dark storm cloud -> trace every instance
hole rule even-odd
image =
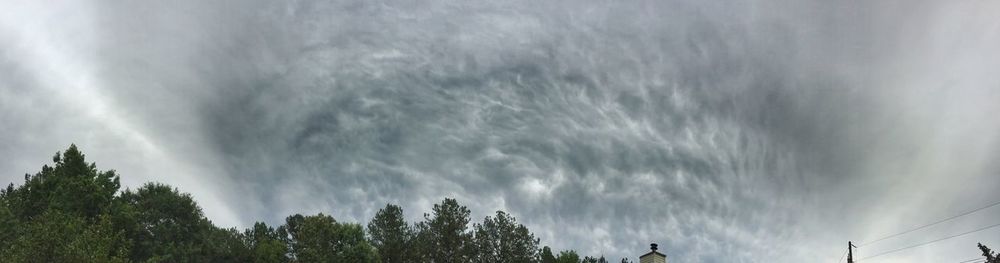
[[[636,22],[623,14],[640,12],[643,6],[615,5],[608,11],[517,6],[481,7],[475,5],[399,7],[384,5],[310,3],[285,7],[286,13],[260,18],[290,22],[277,29],[292,37],[290,50],[262,50],[288,54],[287,63],[272,65],[274,74],[243,85],[223,84],[224,99],[206,107],[208,130],[232,165],[233,179],[262,194],[262,214],[272,216],[270,207],[328,209],[341,216],[362,220],[384,202],[401,202],[418,213],[442,197],[454,195],[473,207],[479,217],[495,209],[511,210],[556,246],[618,256],[638,253],[649,240],[662,240],[681,257],[697,258],[720,248],[717,242],[739,232],[733,228],[760,228],[781,238],[781,230],[764,227],[760,213],[775,213],[788,204],[738,189],[746,186],[781,195],[781,178],[792,175],[782,160],[789,154],[768,148],[770,138],[753,128],[743,130],[741,120],[767,118],[764,105],[780,107],[789,101],[759,101],[739,98],[745,85],[759,86],[766,99],[786,94],[790,82],[780,75],[787,70],[756,55],[778,47],[751,47],[745,24],[726,25],[693,6],[688,9],[635,16]],[[289,191],[319,198],[303,200]]]
[[[677,262],[798,262],[807,257],[837,257],[844,240],[867,238],[902,228],[878,216],[885,210],[899,216],[921,211],[953,212],[949,205],[969,189],[945,182],[956,179],[976,179],[998,170],[986,160],[997,155],[997,121],[966,122],[996,107],[998,79],[979,69],[997,64],[997,53],[968,42],[964,53],[936,39],[981,35],[988,26],[952,33],[946,28],[987,16],[935,11],[939,6],[878,4],[860,7],[841,3],[788,3],[667,1],[526,3],[517,1],[470,2],[340,1],[247,2],[238,1],[142,2],[86,5],[92,16],[74,19],[84,25],[35,35],[34,31],[58,26],[50,24],[15,26],[20,17],[3,20],[0,39],[15,38],[1,63],[3,124],[18,124],[0,131],[5,149],[24,148],[42,153],[37,160],[3,162],[1,167],[27,171],[65,143],[78,142],[129,178],[165,181],[192,192],[213,219],[222,224],[246,225],[256,218],[276,223],[288,214],[324,212],[343,220],[365,222],[386,202],[401,204],[412,221],[446,196],[472,207],[475,222],[499,208],[512,213],[555,249],[576,249],[586,254],[636,257],[655,241]],[[903,190],[880,191],[891,186],[959,194],[924,208]],[[82,89],[53,88],[60,85],[81,86],[70,77],[44,81],[39,72],[50,67],[67,76],[85,75],[98,80]],[[80,34],[94,37],[76,45],[56,44],[53,56],[37,45]],[[59,116],[50,124],[37,125],[33,118],[85,109],[83,117]],[[936,76],[932,61],[954,61],[946,76]],[[87,99],[68,106],[43,102],[48,94],[57,94],[60,102]],[[959,150],[976,158],[956,159],[936,153]],[[44,64],[55,58],[76,63],[74,67]],[[30,11],[58,17],[59,11],[24,8]],[[982,145],[959,139],[971,135],[981,138]],[[905,8],[913,17],[896,16],[896,8]],[[874,204],[858,210],[843,203]],[[936,31],[920,31],[928,24],[943,26]],[[945,171],[961,174],[949,179],[939,176]],[[979,40],[997,44],[996,34]],[[977,55],[995,58],[986,62],[972,59]],[[40,101],[31,106],[14,97]],[[939,19],[910,27],[905,23]]]

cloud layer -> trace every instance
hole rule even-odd
[[[1000,52],[1000,21],[992,17],[1000,7],[990,2],[947,3],[901,2],[861,3],[650,1],[628,2],[580,1],[527,2],[271,1],[67,2],[52,6],[31,1],[12,1],[15,8],[0,11],[0,168],[5,182],[19,182],[20,173],[35,171],[52,153],[75,141],[104,169],[118,169],[130,187],[149,180],[167,182],[193,194],[216,224],[247,227],[254,220],[277,222],[290,213],[329,213],[342,220],[365,222],[386,202],[402,205],[408,218],[416,220],[444,197],[454,197],[471,208],[476,221],[500,208],[511,213],[554,249],[575,249],[586,254],[634,258],[656,241],[675,262],[801,262],[805,259],[836,260],[847,240],[868,240],[971,209],[1000,197],[988,190],[997,188],[1000,124],[993,115],[1000,107]],[[949,243],[879,258],[888,262],[955,262],[976,257],[975,242],[1000,242],[987,232]],[[988,210],[964,221],[863,248],[867,255],[988,224],[1000,217],[1000,211]]]

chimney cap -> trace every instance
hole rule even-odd
[[[651,243],[650,245],[650,249],[653,251],[657,251],[658,247],[657,243]]]

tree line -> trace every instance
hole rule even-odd
[[[84,156],[75,145],[53,157],[53,166],[44,165],[38,173],[25,175],[24,184],[15,187],[13,183],[0,191],[0,262],[381,262],[385,263],[412,262],[454,263],[465,262],[499,263],[504,262],[575,263],[608,263],[604,257],[582,257],[572,250],[555,253],[547,246],[539,247],[539,239],[511,215],[501,211],[470,226],[470,210],[453,199],[445,199],[424,215],[423,221],[411,224],[406,221],[400,206],[389,204],[379,210],[367,225],[339,221],[326,214],[288,216],[282,225],[271,226],[259,221],[248,229],[220,228],[207,219],[200,208],[190,195],[164,184],[148,183],[137,189],[121,190],[119,175],[113,170],[99,171],[94,163],[87,163]]]

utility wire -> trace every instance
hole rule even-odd
[[[979,258],[973,259],[972,259],[959,262],[956,263],[965,263],[976,262],[983,261],[986,259],[982,257]]]
[[[847,254],[849,252],[845,251],[841,258],[836,262],[838,263],[842,262],[844,258]]]
[[[960,234],[954,235],[939,239],[934,240],[927,242],[914,245],[884,252],[871,256],[865,257],[860,260],[868,259],[880,256],[899,251],[913,248],[933,243],[965,235],[976,232],[981,231],[995,227],[1000,226],[1000,223],[966,232]]]
[[[871,241],[865,242],[858,246],[860,247],[891,238],[905,234],[922,229],[945,222],[953,219],[974,213],[982,210],[988,208],[995,206],[1000,205],[1000,200],[991,204],[954,216],[938,221],[925,225],[895,234],[890,235]]]

